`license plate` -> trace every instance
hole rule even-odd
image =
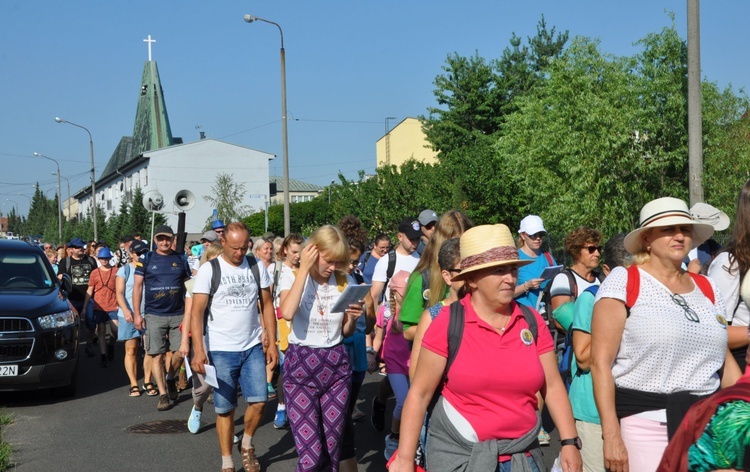
[[[17,376],[18,374],[18,366],[16,365],[3,365],[5,366],[0,366],[0,377],[7,376]]]

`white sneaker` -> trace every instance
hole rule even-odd
[[[202,411],[196,410],[194,406],[193,406],[189,417],[187,423],[188,430],[195,435],[199,431],[201,424]]]

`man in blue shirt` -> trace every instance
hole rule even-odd
[[[182,360],[179,349],[182,334],[180,328],[183,318],[185,289],[184,282],[190,278],[191,272],[185,255],[173,251],[171,247],[174,239],[174,233],[169,226],[163,225],[156,229],[155,238],[156,250],[148,253],[137,263],[134,280],[133,300],[134,326],[141,331],[145,327],[145,346],[146,354],[152,357],[152,376],[156,381],[160,396],[156,409],[163,411],[171,408],[171,401],[177,400],[177,391],[174,375],[181,365]],[[167,350],[172,352],[171,364],[167,366],[166,380],[164,375],[163,364]],[[142,297],[144,298],[144,313],[140,311]]]

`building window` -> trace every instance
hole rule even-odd
[[[107,210],[112,210],[112,201],[111,199],[107,199],[107,206],[106,204]]]

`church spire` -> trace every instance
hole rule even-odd
[[[148,59],[144,66],[141,86],[133,132],[133,155],[136,156],[148,151],[170,146],[174,143],[156,63],[152,58],[152,43],[156,42],[148,34],[148,38],[143,40],[148,44]]]

